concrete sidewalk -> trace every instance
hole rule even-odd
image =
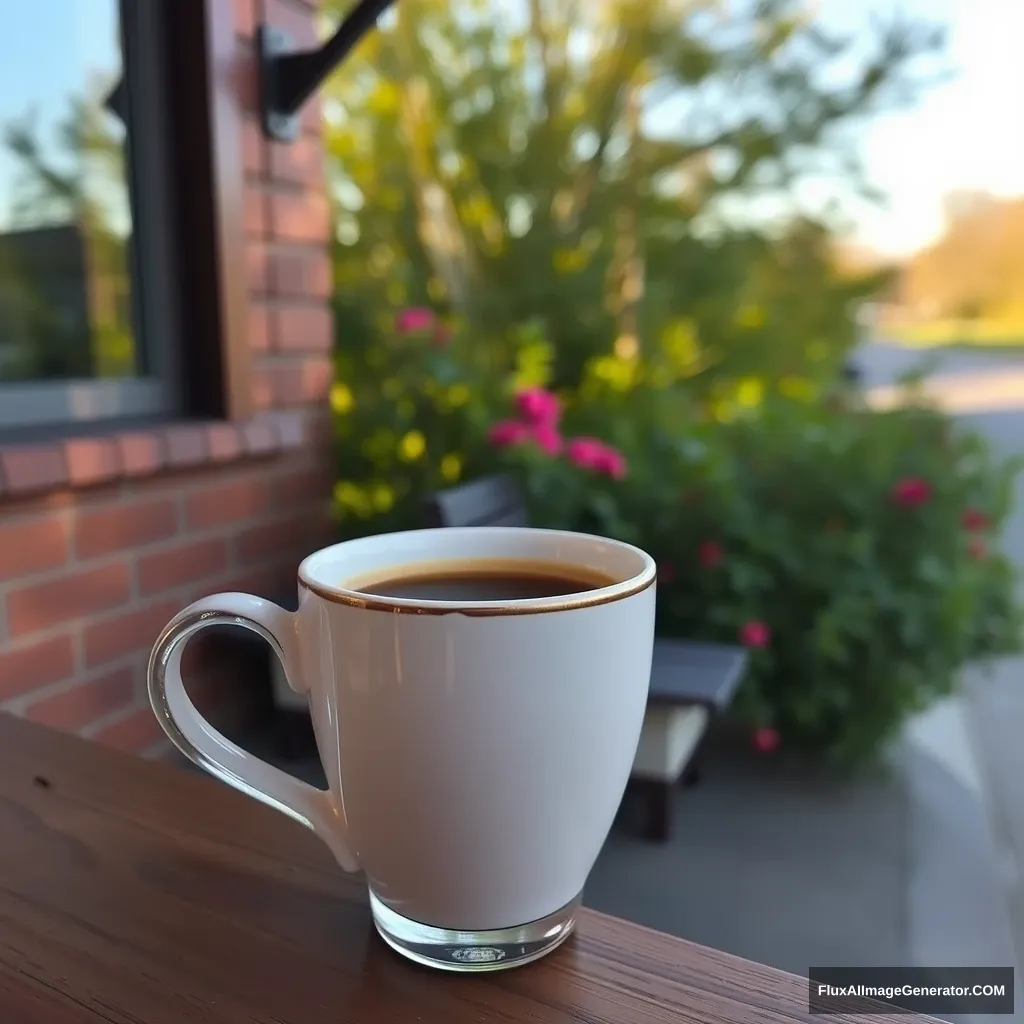
[[[730,952],[803,975],[810,966],[947,966],[1015,965],[1006,906],[978,768],[971,753],[961,700],[953,698],[914,721],[892,753],[887,768],[850,781],[798,772],[733,747],[712,751],[703,785],[677,793],[677,830],[670,844],[655,847],[617,829],[600,857],[585,896],[590,906]]]

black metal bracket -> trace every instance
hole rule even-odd
[[[264,132],[270,139],[281,142],[293,142],[299,135],[299,114],[303,106],[328,76],[375,25],[377,19],[395,0],[359,0],[331,38],[316,50],[296,51],[293,38],[269,25],[260,26],[256,37],[261,121]]]

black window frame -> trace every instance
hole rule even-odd
[[[171,93],[163,2],[118,1],[123,74],[119,115],[125,119],[127,152],[125,163],[132,221],[130,279],[133,336],[145,375],[113,379],[80,379],[0,382],[0,435],[18,438],[89,433],[127,423],[178,419],[185,413],[179,309],[180,283],[176,229]]]

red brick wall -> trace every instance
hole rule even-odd
[[[290,147],[266,143],[248,110],[239,143],[243,149],[251,391],[256,418],[244,423],[181,423],[144,431],[41,444],[0,446],[0,708],[131,751],[156,753],[167,746],[146,702],[144,672],[147,655],[158,631],[175,612],[199,596],[232,588],[270,595],[292,588],[297,561],[329,537],[327,510],[332,475],[325,407],[331,376],[332,323],[326,303],[332,278],[325,246],[329,226],[316,104],[304,113],[302,138]],[[303,0],[234,0],[241,107],[252,106],[251,39],[254,25],[264,18],[309,44],[314,40],[314,3]],[[220,698],[245,698],[214,671],[192,685],[204,684],[201,699],[212,709]]]

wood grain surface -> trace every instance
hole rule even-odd
[[[21,1024],[384,1024],[392,1022],[640,1024],[807,1021],[805,980],[590,911],[582,912],[577,935],[541,962],[494,975],[450,976],[415,966],[394,955],[374,934],[359,878],[344,875],[315,837],[283,816],[198,773],[134,758],[0,714],[0,1021]],[[879,1024],[912,1024],[913,1016],[872,1017]]]

